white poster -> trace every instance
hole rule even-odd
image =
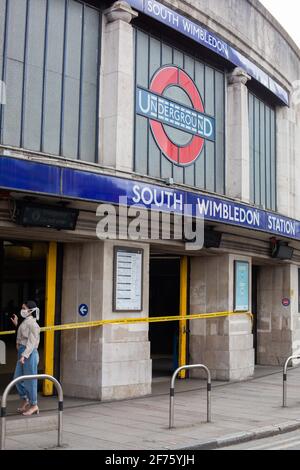
[[[142,311],[142,251],[127,251],[118,249],[116,252],[115,275],[115,311]]]

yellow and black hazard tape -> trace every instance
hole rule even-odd
[[[41,332],[73,330],[87,328],[93,328],[108,325],[136,324],[139,323],[159,323],[177,321],[188,321],[200,319],[211,319],[215,318],[228,317],[240,315],[247,315],[253,322],[253,316],[251,312],[219,312],[215,313],[210,313],[180,316],[146,317],[148,318],[135,318],[115,319],[94,321],[73,323],[60,325],[55,325],[51,326],[41,327]],[[8,335],[12,335],[16,333],[14,329],[13,331],[0,331],[0,336]]]

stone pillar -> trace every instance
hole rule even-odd
[[[133,29],[130,23],[138,14],[124,1],[117,1],[109,9],[104,12],[102,42],[101,80],[100,127],[100,163],[123,171],[132,172],[133,168],[133,136],[134,114],[134,40]]]
[[[102,376],[101,380],[102,386],[101,396],[102,400],[121,399],[146,395],[151,393],[152,371],[152,362],[150,358],[150,343],[148,337],[149,325],[144,323],[139,324],[119,325],[106,325],[103,331],[102,344]],[[113,270],[113,251],[116,243],[108,241],[104,243],[103,276],[103,297],[102,301],[103,315],[102,319],[133,318],[144,318],[149,316],[149,270],[150,250],[149,245],[137,245],[117,242],[117,246],[144,248],[143,286],[143,311],[139,313],[113,313],[112,309],[113,299],[113,290],[112,286]]]
[[[275,266],[269,266],[261,267],[259,276],[257,332],[258,336],[258,364],[263,365],[283,365],[288,356],[300,353],[300,318],[298,310],[298,266],[286,264]],[[290,299],[290,305],[286,307],[281,303],[284,298]]]
[[[148,324],[134,324],[130,325],[108,325],[101,327],[62,332],[61,369],[61,377],[64,391],[67,396],[104,400],[118,399],[141,396],[151,393],[152,365],[150,358],[150,344],[148,340]],[[143,245],[144,251],[143,294],[143,311],[139,313],[113,313],[113,253],[114,243],[109,241],[105,242],[99,242],[80,244],[66,244],[64,252],[63,285],[62,323],[68,323],[132,317],[148,317],[149,290],[149,245]],[[78,315],[78,307],[82,304],[89,304],[89,315],[83,318]],[[130,243],[130,247],[142,247]],[[125,244],[118,242],[118,247]]]
[[[248,100],[248,90],[246,84],[252,78],[241,69],[237,67],[228,77],[227,110],[227,177],[226,181],[227,195],[234,198],[239,199],[245,202],[250,202],[250,160],[249,127]]]
[[[103,266],[104,246],[102,242],[81,244],[65,244],[64,251],[63,282],[62,291],[62,323],[69,323],[100,320],[102,316],[103,286]],[[74,397],[96,399],[101,399],[102,363],[102,328],[62,331],[61,352],[61,378],[65,395]],[[89,306],[89,315],[84,318],[79,316],[78,307],[84,303]]]
[[[191,363],[202,363],[208,366],[212,373],[213,380],[242,380],[254,375],[254,356],[252,326],[251,320],[245,315],[226,318],[191,321],[190,347]],[[192,258],[191,263],[191,314],[233,311],[234,295],[234,259],[249,261],[251,266],[251,259],[232,255],[225,255],[203,258]],[[193,376],[198,377],[199,373],[195,372]]]

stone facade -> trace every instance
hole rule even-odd
[[[251,266],[259,266],[257,315],[258,363],[262,365],[280,365],[288,355],[300,352],[300,319],[298,301],[298,269],[300,265],[300,249],[298,241],[292,241],[296,254],[290,263],[270,259],[270,235],[221,224],[217,227],[225,233],[225,242],[220,249],[191,256],[190,289],[190,314],[234,311],[234,260],[248,261]],[[196,21],[231,44],[290,92],[290,107],[281,106],[276,102],[277,180],[277,209],[280,214],[300,220],[300,102],[299,97],[300,51],[279,24],[264,8],[258,0],[160,0],[163,4]],[[114,4],[102,14],[98,145],[100,160],[94,163],[42,153],[9,146],[0,149],[0,154],[33,162],[39,162],[113,176],[133,178],[148,184],[157,183],[168,190],[173,181],[169,174],[166,179],[151,178],[144,174],[134,175],[134,148],[135,59],[133,23],[139,16],[125,1]],[[90,306],[89,320],[113,320],[122,317],[147,317],[149,313],[149,270],[151,250],[168,255],[189,255],[182,242],[120,242],[116,244],[144,249],[143,292],[143,309],[141,313],[118,314],[114,312],[112,295],[114,242],[96,240],[96,202],[71,200],[66,201],[81,210],[76,231],[61,231],[17,226],[12,218],[10,201],[5,190],[0,202],[0,218],[1,236],[6,239],[59,241],[65,243],[62,294],[62,323],[85,321],[78,316],[78,306],[84,302]],[[145,395],[151,393],[152,371],[148,325],[142,323],[129,325],[111,325],[62,332],[61,379],[66,395],[102,400],[112,400]],[[253,330],[250,318],[244,314],[228,318],[193,321],[190,326],[190,363],[205,363],[211,369],[213,378],[219,380],[242,380],[253,375],[254,365]],[[226,197],[237,202],[250,203],[250,173],[248,91],[253,81],[241,69],[232,67],[230,71],[226,67]],[[61,197],[53,198],[46,194],[42,200],[51,203],[61,203]],[[281,304],[285,296],[292,302],[287,308]],[[19,198],[29,194],[19,190]],[[185,189],[181,183],[173,189]],[[180,49],[180,40],[175,45]],[[161,47],[158,40],[155,47]]]
[[[258,305],[258,364],[263,365],[283,365],[288,356],[299,354],[299,331],[300,325],[298,295],[298,267],[290,264],[279,266],[261,267],[259,276]],[[291,301],[289,306],[284,306],[282,302],[285,298]]]
[[[190,345],[191,363],[204,363],[210,368],[213,378],[219,380],[242,380],[252,375],[254,371],[254,354],[251,318],[244,314],[227,318],[192,321],[190,328]],[[251,259],[242,257],[236,257],[232,255],[221,255],[219,256],[195,258],[191,260],[191,314],[221,312],[231,312],[235,309],[233,303],[234,281],[234,260],[248,261],[251,266]],[[193,376],[197,376],[200,374],[194,371]]]
[[[105,400],[144,395],[151,392],[152,374],[147,324],[123,326],[109,325],[104,328],[90,329],[64,333],[62,347],[62,381],[67,394]],[[134,65],[134,47],[132,21],[138,15],[124,2],[117,2],[103,13],[100,112],[100,163],[104,167],[131,177],[133,166]],[[227,40],[251,59],[255,61],[283,86],[293,91],[293,82],[300,76],[300,53],[296,46],[277,23],[256,0],[233,0],[229,8],[227,0],[199,0],[192,2],[164,0],[164,4],[190,16]],[[257,353],[258,363],[262,365],[281,365],[287,356],[299,350],[300,338],[300,320],[298,316],[298,267],[294,265],[274,264],[261,266],[258,284]],[[112,312],[112,273],[113,243],[91,242],[87,244],[70,244],[65,247],[63,298],[63,322],[77,321],[76,306],[85,302],[91,305],[91,319],[113,319],[118,316]],[[254,370],[253,330],[251,321],[246,314],[234,317],[190,322],[190,363],[204,363],[211,369],[213,378],[219,380],[242,380],[252,375]],[[227,143],[226,148],[226,194],[234,200],[250,203],[250,177],[248,87],[251,78],[237,67],[227,75],[226,108]],[[255,250],[246,257],[241,249],[236,248],[233,255],[230,250],[211,256],[192,257],[191,262],[190,285],[190,313],[234,311],[234,260],[246,260],[251,264],[258,255]],[[277,107],[277,195],[278,211],[286,216],[300,218],[299,205],[300,190],[296,184],[300,169],[300,108],[292,96],[292,108]],[[148,316],[149,263],[150,245],[145,243],[144,286],[144,316]],[[281,301],[284,296],[291,298],[291,307],[283,307]],[[245,247],[248,241],[241,236],[241,240]],[[193,372],[192,377],[199,377],[199,372]]]

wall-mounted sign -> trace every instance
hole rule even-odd
[[[146,209],[151,208],[158,211],[180,214],[184,213],[185,204],[191,206],[194,217],[204,217],[205,220],[244,228],[259,231],[289,239],[300,240],[300,221],[288,218],[277,213],[262,210],[249,205],[235,202],[224,198],[214,197],[195,192],[179,190],[175,188],[150,184],[140,181],[68,168],[64,168],[53,165],[28,161],[3,155],[0,159],[0,188],[21,191],[27,193],[36,193],[80,200],[108,203],[118,205],[120,197],[127,197],[127,206],[139,205]]]
[[[235,270],[234,277],[235,283],[234,281],[235,299],[235,311],[248,312],[249,310],[249,270],[250,270],[248,262],[240,261],[235,261],[234,266]]]
[[[254,79],[269,90],[285,104],[289,105],[289,94],[273,79],[260,68],[250,60],[215,34],[209,31],[198,24],[179,14],[177,12],[154,0],[127,0],[130,5],[134,8],[164,24],[172,29],[177,31],[206,48],[210,49],[214,53],[222,57],[234,65],[243,69]]]
[[[60,230],[70,230],[75,231],[79,214],[79,210],[35,203],[30,203],[22,201],[17,201],[16,206],[16,223],[17,223],[26,227],[42,227]]]
[[[289,307],[291,303],[290,299],[289,298],[286,298],[282,299],[282,305],[285,307]]]
[[[175,66],[165,66],[158,70],[152,79],[149,91],[137,86],[136,107],[136,112],[141,115],[149,118],[152,132],[159,147],[166,157],[174,163],[181,166],[193,164],[201,154],[204,144],[205,139],[215,141],[215,119],[204,112],[204,107],[201,96],[194,82],[185,71]],[[174,133],[171,138],[164,126],[169,126],[187,134],[187,141],[182,143],[182,135]],[[172,95],[177,96],[177,100],[171,99]],[[182,102],[178,101],[182,97]]]
[[[114,253],[114,278],[113,309],[117,312],[131,312],[142,311],[143,272],[143,250],[117,247]]]
[[[86,317],[88,315],[89,309],[88,305],[84,304],[81,304],[78,309],[78,312],[81,317]]]

